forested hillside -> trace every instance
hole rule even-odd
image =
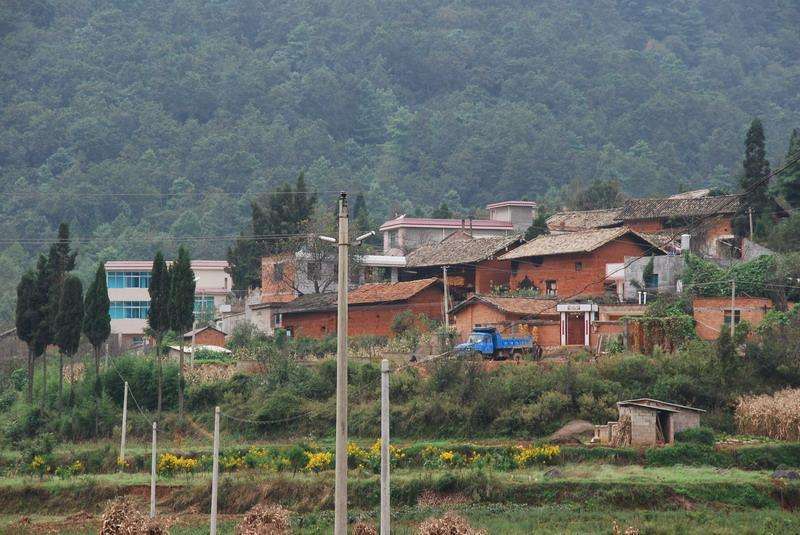
[[[768,154],[774,163],[782,159],[792,127],[800,126],[800,7],[795,0],[613,0],[485,1],[407,0],[402,2],[294,0],[7,0],[0,4],[0,239],[1,318],[10,317],[9,296],[21,271],[63,220],[81,237],[79,267],[85,273],[98,258],[150,257],[157,246],[173,252],[176,237],[235,236],[250,218],[249,199],[305,171],[308,183],[324,192],[341,189],[365,193],[369,210],[377,220],[394,210],[428,209],[446,199],[452,210],[470,209],[497,199],[556,197],[566,184],[617,177],[629,195],[673,193],[679,185],[733,184],[731,177],[740,167],[744,134],[753,116],[761,116],[766,127]],[[194,256],[223,257],[229,239],[189,242]]]

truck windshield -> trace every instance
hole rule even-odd
[[[481,343],[488,339],[488,336],[483,334],[476,334],[474,333],[469,336],[468,342],[472,344],[476,344]]]

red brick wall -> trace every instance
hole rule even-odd
[[[442,321],[443,294],[441,288],[434,286],[430,286],[417,294],[407,301],[388,304],[380,304],[350,305],[348,316],[348,336],[355,336],[373,335],[390,337],[394,335],[391,329],[392,324],[396,316],[405,311],[409,310],[415,314],[424,314],[434,320]],[[337,322],[337,312],[332,311],[283,314],[282,328],[291,329],[294,336],[306,337],[319,339],[336,334]]]
[[[289,281],[293,281],[295,276],[295,265],[292,257],[285,255],[278,255],[274,256],[263,257],[261,261],[262,268],[261,281],[261,298],[262,302],[287,302],[295,299],[296,294]],[[279,263],[283,264],[283,277],[276,281],[274,276],[275,270],[275,265]]]
[[[625,220],[624,225],[633,230],[639,232],[658,232],[664,228],[662,220],[656,219],[643,219],[641,220]]]
[[[459,310],[452,318],[453,324],[457,331],[459,341],[465,341],[475,324],[501,326],[506,323],[522,319],[522,315],[506,313],[484,303],[475,302]],[[560,326],[558,322],[558,314],[543,318],[555,322],[550,325],[518,325],[508,334],[531,335],[536,342],[543,347],[556,346],[560,345]]]
[[[705,340],[714,340],[718,338],[724,323],[724,310],[731,310],[731,298],[694,298],[693,303],[693,315],[695,319],[698,337]],[[747,321],[753,327],[758,326],[763,319],[767,311],[773,307],[772,300],[764,298],[751,298],[743,297],[735,299],[735,310],[740,310],[741,321]]]
[[[511,262],[507,260],[487,260],[478,264],[475,269],[475,292],[481,294],[489,294],[492,290],[492,286],[508,285],[510,280]]]
[[[636,256],[648,251],[649,247],[640,244],[628,238],[623,237],[618,240],[610,242],[591,253],[581,254],[556,255],[543,257],[542,266],[535,266],[530,263],[530,258],[521,259],[516,274],[511,277],[511,289],[518,289],[520,281],[524,279],[526,275],[540,290],[544,294],[546,280],[557,280],[557,294],[560,298],[577,294],[584,296],[595,296],[604,294],[604,284],[603,279],[606,273],[606,264],[624,262],[624,256]],[[575,262],[581,262],[581,270],[577,272]]]

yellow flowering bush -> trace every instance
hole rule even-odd
[[[317,473],[332,468],[334,456],[332,452],[320,452],[316,453],[310,452],[306,452],[307,462],[305,468],[306,470]]]
[[[390,443],[389,446],[389,455],[392,462],[397,462],[401,461],[405,458],[405,454],[402,449],[395,446]],[[380,461],[381,449],[381,440],[379,439],[370,447],[370,454],[378,459],[378,463]]]
[[[370,453],[354,443],[348,443],[347,449],[348,455],[348,468],[360,468],[370,464]]]
[[[50,471],[50,467],[47,465],[45,457],[42,455],[34,455],[29,464],[30,472],[40,476],[38,477],[42,477]]]
[[[220,464],[224,470],[229,471],[233,471],[245,468],[246,464],[245,458],[234,453],[220,457]]]
[[[188,474],[192,473],[197,469],[199,462],[197,459],[186,457],[177,456],[170,453],[164,453],[158,458],[157,469],[158,473],[169,477],[174,475],[177,473],[183,473]]]
[[[452,464],[455,458],[455,453],[452,451],[444,451],[440,453],[439,458],[443,463],[448,464]]]
[[[545,445],[541,446],[531,446],[527,447],[521,446],[517,447],[518,451],[514,456],[514,460],[517,465],[521,467],[525,467],[537,464],[547,464],[560,455],[560,447],[557,445]]]

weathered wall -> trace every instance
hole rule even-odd
[[[474,272],[475,282],[475,293],[482,294],[488,294],[492,293],[492,286],[508,286],[511,276],[511,261],[505,260],[485,260],[477,265]]]
[[[625,270],[624,299],[629,300],[636,300],[639,289],[634,285],[634,281],[643,284],[643,272],[650,260],[653,259],[653,272],[659,276],[657,291],[661,293],[674,293],[676,289],[676,284],[682,274],[684,267],[684,256],[658,256],[638,258],[638,255],[624,257]],[[647,291],[653,291],[649,287]]]
[[[221,332],[212,329],[208,329],[195,334],[195,345],[214,345],[224,347],[225,343],[225,334]],[[191,344],[191,337],[187,337],[187,341]]]
[[[496,326],[501,328],[511,323],[523,319],[522,315],[506,313],[484,303],[474,302],[456,312],[451,319],[458,333],[459,341],[465,341],[475,325]],[[508,333],[510,334],[530,335],[542,347],[560,346],[560,326],[557,313],[552,315],[544,316],[537,319],[543,322],[548,321],[552,323],[543,323],[535,325],[518,325]]]
[[[628,405],[619,407],[620,420],[626,415],[631,417],[631,445],[636,446],[651,446],[656,444],[657,435],[656,430],[656,424],[657,412],[646,408]]]

